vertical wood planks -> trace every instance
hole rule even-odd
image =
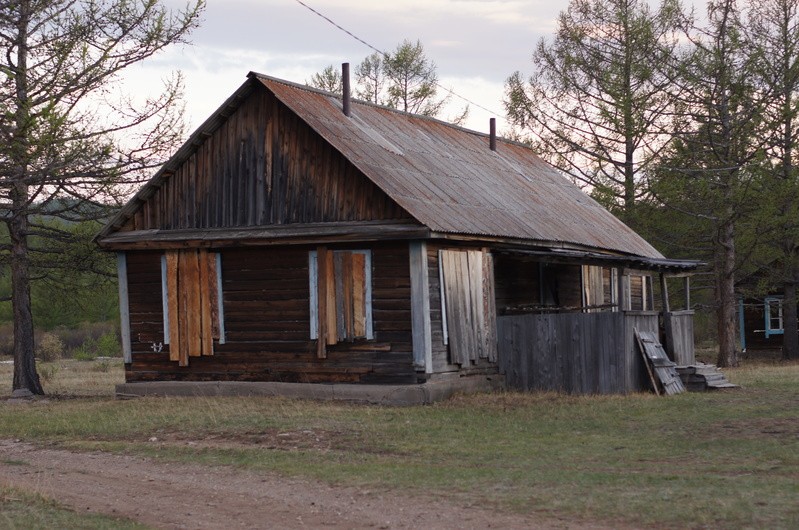
[[[212,294],[215,290],[211,288],[211,277],[213,277],[213,285],[216,286],[215,261],[209,263],[209,257],[213,257],[208,252],[204,250],[197,251],[199,274],[199,280],[197,284],[199,302],[200,338],[200,355],[213,355],[212,308],[214,305],[211,300]],[[215,301],[215,294],[213,298]]]
[[[318,247],[316,253],[317,291],[317,357],[321,359],[326,358],[327,324],[328,320],[327,311],[327,272],[326,270],[328,261],[327,256],[328,252],[326,247]]]
[[[180,255],[180,281],[185,298],[185,308],[181,316],[186,322],[186,342],[188,355],[192,357],[202,356],[202,315],[200,289],[200,279],[199,257],[197,251],[182,251]]]
[[[639,390],[641,386],[628,386],[637,383],[636,379],[625,373],[625,368],[631,364],[625,358],[631,353],[640,357],[634,343],[633,329],[638,325],[649,328],[657,325],[657,315],[629,315],[619,312],[595,313],[529,314],[498,317],[498,361],[509,387],[522,390],[565,391],[576,394],[619,393]],[[641,366],[636,363],[633,370]]]
[[[327,345],[335,345],[338,341],[337,314],[337,302],[336,291],[334,251],[326,251],[320,256],[324,262],[324,267],[319,269],[320,277],[320,283],[325,283],[326,287],[325,292],[327,297],[319,299],[325,304],[325,311],[326,323],[325,325],[326,333],[325,337]]]
[[[484,335],[484,350],[486,358],[491,362],[497,362],[497,351],[496,318],[497,314],[496,309],[495,280],[493,258],[490,252],[486,248],[483,251],[483,262],[482,279],[484,288],[483,293]]]
[[[493,264],[489,253],[481,250],[457,250],[452,249],[440,251],[440,264],[443,293],[442,300],[442,310],[446,306],[445,317],[451,362],[467,366],[472,363],[478,363],[480,359],[495,360],[495,314]]]
[[[353,322],[352,333],[355,338],[367,338],[367,305],[366,300],[367,292],[366,277],[367,279],[366,270],[367,264],[366,255],[362,253],[349,253],[350,259],[350,272],[352,276],[352,286],[351,303],[353,315]]]
[[[412,326],[414,365],[417,370],[423,370],[427,373],[432,373],[432,334],[430,314],[430,291],[428,279],[427,246],[424,241],[413,241],[409,243]]]
[[[168,319],[170,343],[170,360],[180,362],[183,354],[181,350],[180,334],[180,308],[179,299],[180,299],[178,278],[179,256],[179,251],[167,251],[165,254],[167,285],[168,309]]]

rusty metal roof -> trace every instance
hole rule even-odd
[[[353,100],[350,117],[343,115],[341,100],[334,95],[259,74],[251,74],[394,200],[420,222],[436,232],[521,239],[583,246],[652,258],[664,258],[656,249],[526,147],[517,143],[498,139],[496,152],[489,150],[489,135],[458,127],[439,121]]]
[[[459,127],[432,118],[414,115],[353,100],[350,117],[343,115],[341,99],[334,94],[251,72],[249,78],[192,136],[102,231],[95,239],[101,239],[120,228],[141,206],[168,175],[187,159],[205,137],[218,128],[258,84],[262,84],[419,222],[438,233],[519,239],[549,245],[578,246],[655,259],[664,258],[657,250],[524,145],[498,138],[496,151],[489,150],[489,135]]]

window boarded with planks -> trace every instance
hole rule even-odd
[[[582,265],[583,301],[583,307],[586,312],[595,312],[603,310],[617,310],[617,288],[616,284],[618,275],[617,270],[605,267],[589,265]]]
[[[496,318],[493,264],[492,255],[485,250],[441,250],[439,259],[443,282],[444,302],[442,308],[445,318],[451,362],[466,366],[475,363],[480,359],[487,359],[492,362],[496,362]]]
[[[223,329],[219,288],[219,254],[197,249],[168,251],[165,253],[162,262],[162,280],[164,291],[164,305],[165,343],[169,345],[169,357],[171,361],[177,361],[180,366],[188,366],[189,357],[209,356],[214,354],[214,340],[223,341]]]
[[[360,339],[373,339],[373,331],[371,301],[371,252],[367,250],[331,250],[320,246],[316,251],[309,254],[309,266],[311,325],[311,339],[318,339],[317,357],[326,358],[326,346],[333,345],[343,341],[351,342]]]

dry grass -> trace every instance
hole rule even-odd
[[[80,361],[65,359],[52,362],[37,362],[37,368],[46,392],[52,398],[98,397],[113,397],[115,385],[124,382],[124,366],[121,358],[113,358],[90,361]],[[0,366],[0,396],[11,392],[13,373],[13,364],[3,363]],[[0,357],[0,361],[8,360]]]
[[[59,399],[0,408],[0,436],[53,443],[76,449],[96,449],[142,454],[153,458],[238,467],[376,488],[398,489],[523,512],[535,511],[570,520],[653,527],[799,528],[799,412],[799,364],[793,363],[751,365],[727,371],[729,378],[743,387],[733,391],[658,398],[650,394],[576,397],[553,394],[503,393],[463,396],[429,407],[394,408],[306,402],[271,398],[149,398],[126,401],[107,399]],[[122,371],[78,373],[96,364],[83,362],[55,375],[52,385],[64,396],[101,395],[97,378],[107,378],[107,394]]]

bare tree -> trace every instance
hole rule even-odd
[[[104,216],[104,207],[116,200],[125,184],[139,181],[146,172],[160,164],[183,135],[180,76],[167,80],[161,96],[135,99],[117,91],[121,73],[128,67],[145,60],[171,44],[182,43],[199,22],[204,1],[194,1],[178,12],[169,11],[157,0],[126,1],[58,0],[0,0],[0,181],[0,218],[8,229],[8,240],[0,245],[0,255],[10,264],[14,326],[14,368],[13,389],[44,394],[35,366],[30,289],[32,260],[47,256],[47,245],[38,246],[34,241],[69,238],[69,231],[41,220],[43,215],[73,221]]]
[[[560,14],[556,36],[551,40],[541,39],[533,54],[534,74],[526,81],[518,71],[506,80],[505,108],[511,123],[529,134],[535,150],[551,163],[591,189],[608,207],[619,207],[623,217],[630,213],[636,200],[646,192],[641,180],[665,142],[661,134],[670,109],[670,79],[658,67],[672,56],[678,43],[678,29],[682,14],[675,2],[667,0],[654,12],[644,0],[571,0],[567,9]]]

